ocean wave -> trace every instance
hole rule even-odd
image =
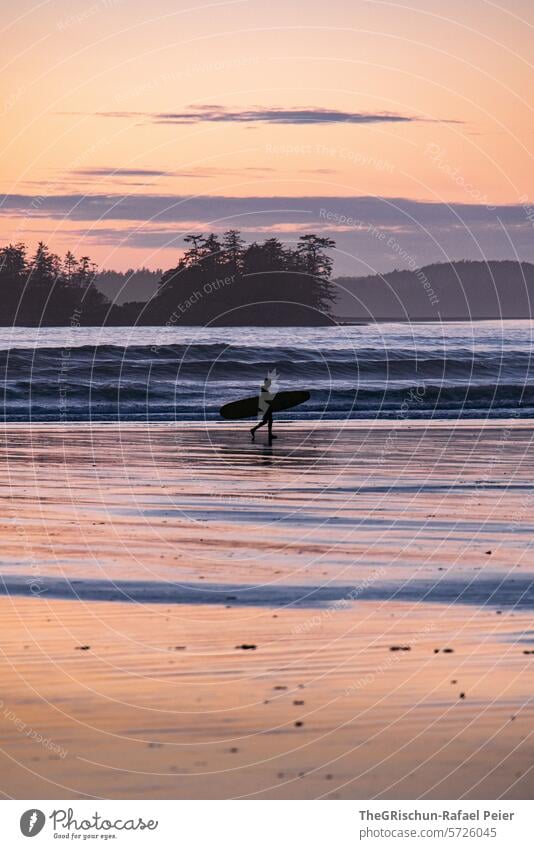
[[[63,346],[24,346],[24,334],[18,329],[17,340],[21,347],[6,346],[0,352],[0,372],[3,378],[2,415],[4,421],[153,420],[196,420],[217,418],[220,405],[255,393],[268,370],[278,372],[280,389],[309,389],[310,401],[290,412],[291,418],[403,418],[515,415],[528,418],[534,414],[534,375],[529,334],[510,325],[507,329],[482,327],[470,332],[452,328],[446,340],[433,338],[427,327],[377,334],[376,328],[351,328],[346,340],[337,332],[292,330],[258,331],[256,346],[249,328],[243,345],[241,328],[229,329],[223,342],[220,331],[201,329],[189,344],[158,344],[158,329],[154,329],[153,344],[117,344],[135,340],[131,328],[117,329],[115,343],[70,345],[67,332]]]

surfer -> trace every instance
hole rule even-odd
[[[268,375],[264,380],[260,390],[259,402],[258,406],[260,413],[263,412],[263,416],[260,422],[250,430],[252,441],[255,441],[255,432],[264,425],[268,425],[268,438],[270,442],[277,437],[272,433],[273,420],[272,403],[276,394],[271,391],[271,379]]]
[[[311,393],[307,391],[279,391],[278,384],[278,375],[275,369],[268,371],[258,394],[225,404],[220,408],[219,413],[224,419],[231,420],[246,418],[257,418],[257,424],[250,429],[252,441],[255,442],[255,432],[266,424],[268,428],[269,444],[277,437],[272,433],[273,425],[273,412],[284,412],[308,401]]]

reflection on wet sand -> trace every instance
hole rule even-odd
[[[242,426],[8,426],[1,437],[1,672],[4,685],[0,717],[3,775],[14,797],[334,797],[527,797],[532,791],[528,737],[532,719],[529,684],[532,667],[532,482],[531,428],[516,421],[507,423],[421,424],[279,425],[280,438],[272,448],[248,442]]]

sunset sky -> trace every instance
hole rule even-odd
[[[57,252],[89,253],[102,267],[169,267],[176,263],[186,232],[240,228],[248,241],[274,234],[290,241],[307,232],[326,233],[337,241],[336,272],[359,274],[449,259],[516,258],[534,261],[534,172],[531,152],[534,140],[532,41],[534,10],[531,0],[510,0],[505,4],[475,0],[336,0],[295,3],[279,0],[235,0],[209,3],[168,0],[22,0],[4,9],[2,32],[0,242],[44,240]]]

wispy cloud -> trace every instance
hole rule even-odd
[[[416,228],[427,226],[438,226],[459,228],[473,224],[491,226],[498,224],[499,220],[510,226],[532,226],[521,205],[508,205],[489,207],[483,204],[451,204],[411,200],[406,198],[306,196],[285,196],[275,197],[253,196],[240,197],[216,195],[138,194],[103,193],[87,194],[74,193],[41,195],[17,194],[4,195],[0,201],[0,213],[84,221],[108,220],[153,221],[176,223],[196,221],[204,222],[203,227],[214,226],[219,222],[222,228],[229,222],[238,222],[245,227],[253,217],[256,223],[317,222],[335,230],[350,226],[352,230],[357,229],[354,222],[361,222],[361,227],[372,225],[383,227],[409,226]]]
[[[75,169],[69,171],[67,176],[63,176],[63,183],[69,181],[76,183],[85,182],[87,178],[124,179],[139,177],[174,177],[198,179],[214,178],[230,176],[238,176],[242,177],[244,173],[253,173],[262,174],[272,172],[276,169],[268,167],[246,166],[239,168],[196,167],[182,170],[166,170],[142,168],[127,168],[121,167],[101,166]],[[46,181],[42,181],[41,185],[46,185]],[[34,181],[36,185],[40,182]]]
[[[434,120],[421,117],[390,112],[355,112],[317,107],[301,108],[261,107],[257,106],[246,108],[230,108],[216,104],[199,105],[194,104],[183,110],[170,112],[148,113],[117,111],[100,112],[98,115],[109,118],[128,118],[143,117],[156,124],[184,125],[202,123],[231,123],[244,124],[259,123],[292,125],[331,124],[410,123]]]
[[[335,260],[337,274],[369,273],[369,269],[388,270],[415,262],[421,265],[451,259],[515,259],[534,260],[532,225],[523,207],[517,204],[489,207],[482,204],[452,204],[417,201],[404,198],[312,196],[308,197],[234,197],[218,195],[193,196],[165,194],[84,194],[76,192],[53,195],[6,195],[0,201],[0,216],[25,219],[21,232],[33,232],[38,221],[40,231],[51,219],[61,223],[60,227],[90,245],[108,245],[153,251],[182,249],[187,232],[222,232],[230,228],[240,229],[249,242],[272,234],[289,241],[304,233],[315,232],[333,237],[337,245]]]
[[[145,177],[170,176],[172,172],[157,169],[109,167],[89,167],[85,168],[75,169],[70,172],[71,175],[85,177]]]

